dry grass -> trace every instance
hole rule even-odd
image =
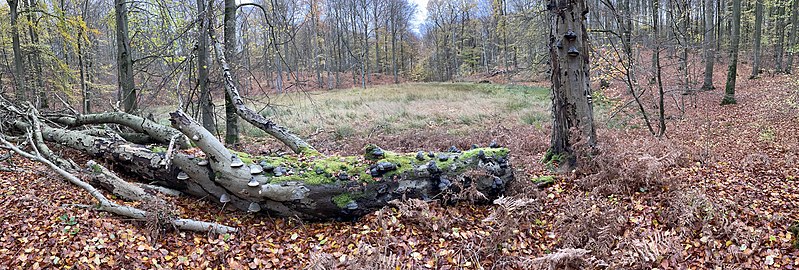
[[[287,94],[274,97],[267,102],[254,102],[253,107],[271,106],[263,111],[264,115],[271,117],[303,135],[308,135],[320,132],[333,133],[335,138],[346,138],[354,136],[370,136],[376,133],[391,134],[412,130],[435,128],[445,128],[452,134],[465,133],[464,128],[496,121],[512,121],[521,123],[525,117],[536,116],[539,120],[548,118],[548,102],[545,89],[531,88],[509,88],[504,86],[467,84],[401,84],[362,89],[357,88],[335,91]],[[526,100],[521,103],[515,100]]]
[[[299,93],[274,94],[267,97],[249,97],[249,106],[304,137],[313,140],[345,140],[355,137],[368,138],[379,135],[392,135],[410,131],[439,130],[450,136],[467,136],[475,130],[500,123],[507,126],[529,125],[541,129],[549,120],[549,89],[533,87],[477,84],[467,83],[413,83],[380,86],[363,89],[359,88]],[[246,123],[242,123],[243,135],[262,138],[264,133]],[[219,102],[216,106],[217,121],[223,125],[224,105]],[[175,107],[164,107],[156,110],[156,117],[164,118]]]

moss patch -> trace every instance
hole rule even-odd
[[[547,175],[538,177],[532,179],[532,182],[539,186],[545,186],[553,184],[555,181],[555,180],[554,176],[550,175]]]
[[[92,170],[95,174],[99,174],[102,173],[102,169],[101,169],[100,165],[95,163],[96,164],[92,164],[92,167],[91,165]]]
[[[247,165],[255,163],[254,162],[254,157],[248,153],[244,152],[241,152],[230,150],[232,154],[233,154],[239,157],[243,163],[247,164]]]
[[[354,156],[330,156],[326,157],[318,156],[298,156],[290,155],[279,157],[252,157],[246,154],[235,153],[246,163],[255,163],[261,160],[275,167],[283,167],[294,172],[293,174],[276,177],[271,171],[264,174],[270,178],[269,182],[274,184],[286,182],[300,182],[310,185],[332,184],[339,181],[359,181],[363,183],[370,183],[377,180],[369,173],[370,166],[382,162],[388,162],[395,165],[396,169],[385,172],[379,177],[387,179],[412,171],[415,167],[426,164],[432,160],[436,161],[437,166],[448,173],[458,173],[472,167],[476,161],[480,151],[483,151],[486,158],[506,158],[509,153],[508,148],[479,148],[457,153],[440,153],[451,156],[445,161],[440,161],[437,157],[431,158],[425,154],[423,160],[418,160],[415,153],[397,153],[389,151],[384,151],[382,157],[377,160],[368,160]],[[346,174],[345,180],[338,177],[342,174]]]
[[[353,199],[351,195],[347,193],[342,193],[332,198],[332,201],[340,208],[345,208],[349,203],[353,201]]]
[[[557,154],[553,153],[551,149],[548,149],[542,160],[542,161],[549,170],[555,170],[560,166],[565,164],[569,162],[570,156],[565,153],[559,153]]]

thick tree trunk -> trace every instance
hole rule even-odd
[[[725,94],[721,102],[722,105],[730,104],[734,104],[737,102],[735,98],[735,89],[737,74],[737,66],[739,49],[741,16],[741,0],[733,0],[732,7],[733,11],[732,26],[733,27],[732,38],[730,46],[730,62],[728,72],[727,81],[725,87]]]
[[[128,34],[128,30],[127,1],[123,0],[115,0],[116,30],[117,37],[116,38],[117,52],[118,78],[120,90],[119,100],[122,101],[125,112],[131,113],[137,111],[137,93],[135,87],[133,72],[133,64],[130,45],[130,40]]]
[[[592,107],[589,73],[588,35],[586,30],[585,21],[588,10],[584,0],[571,0],[567,2],[551,0],[548,4],[550,23],[551,24],[549,45],[552,70],[552,99],[553,123],[551,141],[551,147],[543,160],[547,161],[556,160],[561,162],[568,160],[568,164],[562,163],[562,165],[573,165],[575,160],[572,154],[572,144],[579,140],[592,147],[596,144],[596,137],[593,122],[593,105]],[[572,138],[571,131],[574,127],[579,133],[579,138]]]

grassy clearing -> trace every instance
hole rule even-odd
[[[550,119],[548,89],[519,86],[437,83],[433,84],[407,84],[382,86],[364,89],[359,88],[307,93],[294,93],[271,96],[268,104],[256,102],[250,105],[254,108],[266,108],[260,112],[303,136],[318,133],[328,133],[331,138],[339,140],[355,136],[367,136],[373,134],[394,134],[406,131],[426,129],[446,129],[449,134],[465,134],[474,128],[501,123],[507,126],[522,125],[534,125],[540,127]],[[265,135],[260,131],[246,124],[242,126],[244,134],[248,136],[260,136]]]

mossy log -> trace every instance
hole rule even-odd
[[[256,156],[229,150],[211,134],[183,113],[179,111],[171,114],[173,125],[190,139],[202,152],[197,155],[179,151],[171,156],[171,166],[165,166],[167,154],[163,147],[138,145],[117,139],[91,136],[83,132],[46,127],[42,131],[44,139],[83,151],[95,157],[108,161],[115,171],[136,175],[147,181],[191,195],[209,198],[245,211],[266,213],[277,216],[296,217],[311,220],[346,220],[361,216],[386,205],[388,201],[401,198],[444,199],[443,194],[457,193],[466,188],[474,188],[485,196],[483,201],[489,201],[503,194],[506,184],[514,178],[506,148],[477,148],[461,152],[425,152],[402,154],[383,150],[374,146],[367,147],[365,156],[323,156],[315,152],[276,156]]]

